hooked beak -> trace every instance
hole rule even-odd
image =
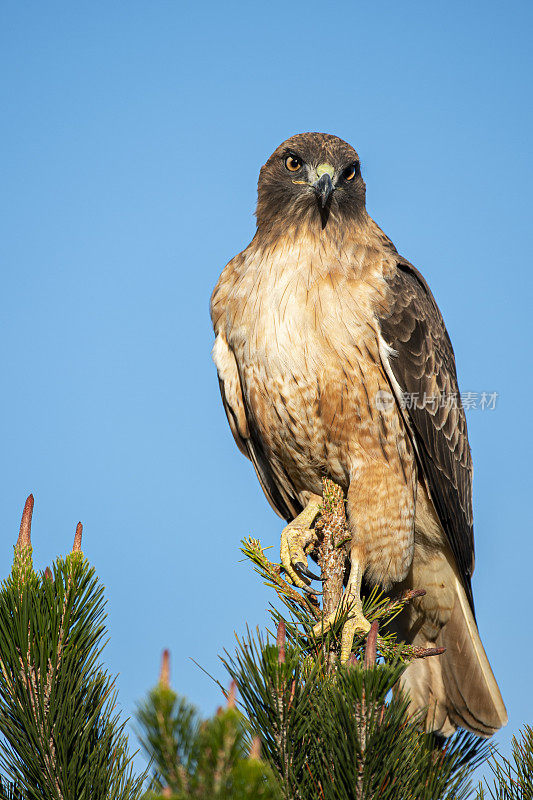
[[[334,188],[330,174],[328,172],[324,172],[317,181],[313,183],[313,187],[319,198],[321,203],[321,207],[324,208],[328,199],[334,190]]]

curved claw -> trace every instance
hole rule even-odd
[[[314,597],[316,597],[323,594],[323,592],[322,591],[318,591],[308,586],[303,586],[302,589],[307,595]]]
[[[280,550],[281,561],[286,574],[291,582],[301,590],[309,586],[310,581],[314,576],[307,576],[301,569],[307,570],[307,563],[306,552],[307,548],[314,546],[317,538],[316,532],[310,527],[319,512],[320,506],[319,498],[310,501],[302,512],[290,523],[284,528],[281,535]],[[296,564],[300,565],[300,569],[296,569]]]
[[[301,575],[306,577],[311,580],[315,580],[322,581],[322,578],[309,570],[303,562],[296,562],[293,566],[296,571]]]
[[[298,575],[298,573],[291,567],[282,562],[281,566],[284,571],[289,582],[301,589],[309,587],[309,583],[306,583],[304,579]]]

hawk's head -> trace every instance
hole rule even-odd
[[[275,150],[261,170],[259,175],[257,215],[258,227],[270,227],[278,222],[299,224],[305,222],[309,224],[318,223],[324,229],[330,217],[339,223],[365,215],[365,184],[361,176],[359,158],[355,150],[347,143],[336,136],[320,133],[302,133],[289,138]]]

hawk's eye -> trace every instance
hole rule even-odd
[[[292,172],[296,172],[301,168],[302,164],[301,160],[297,157],[293,155],[289,155],[285,160],[285,165],[288,170]]]
[[[352,181],[355,177],[357,173],[357,164],[353,164],[346,168],[343,175],[344,180],[349,181],[347,182]]]

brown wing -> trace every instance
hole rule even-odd
[[[440,312],[428,286],[418,271],[408,262],[400,259],[389,283],[392,305],[390,315],[380,320],[382,334],[385,340],[397,353],[389,358],[390,369],[404,397],[398,399],[405,407],[404,413],[410,426],[418,454],[418,458],[434,506],[448,539],[463,581],[469,602],[473,610],[471,579],[474,567],[474,553],[472,499],[472,464],[467,432],[466,418],[460,400],[453,349]],[[398,396],[398,386],[392,386]]]
[[[241,452],[252,461],[263,490],[273,509],[283,518],[290,522],[303,509],[292,488],[291,482],[280,464],[274,463],[269,458],[256,427],[253,415],[249,413],[243,393],[237,361],[222,332],[218,332],[213,353],[218,373],[220,390],[224,407],[233,436]]]
[[[302,507],[296,497],[286,490],[290,484],[288,477],[277,475],[278,470],[273,469],[266,455],[260,438],[257,434],[250,420],[248,420],[249,436],[245,438],[241,437],[236,426],[234,413],[226,398],[224,381],[219,378],[219,384],[223,403],[230,426],[236,442],[241,452],[249,458],[252,462],[264,493],[272,507],[279,516],[290,522],[300,513]]]
[[[220,390],[224,407],[230,427],[237,445],[243,454],[252,461],[263,490],[273,509],[289,522],[303,509],[295,495],[288,477],[279,464],[273,464],[269,459],[257,430],[253,416],[249,411],[242,390],[242,384],[237,359],[226,338],[225,331],[226,308],[228,296],[240,277],[240,269],[243,263],[243,254],[240,253],[226,265],[213,292],[210,306],[211,316],[216,337],[213,352],[213,357],[217,368]]]

